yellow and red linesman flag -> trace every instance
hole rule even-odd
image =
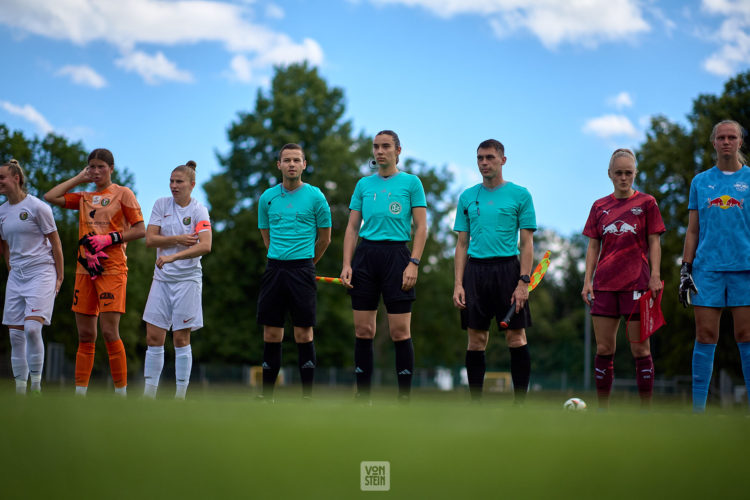
[[[340,278],[316,276],[315,280],[320,281],[322,281],[328,283],[334,283],[343,285],[343,284]]]
[[[551,251],[547,250],[543,256],[541,260],[536,267],[530,278],[530,282],[528,286],[528,291],[531,291],[537,286],[544,276],[548,268],[550,263],[550,259]]]

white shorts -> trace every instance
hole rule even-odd
[[[145,322],[166,330],[180,330],[190,328],[191,332],[203,327],[202,306],[202,283],[198,281],[188,281],[170,282],[153,280],[143,316]]]
[[[45,325],[49,325],[52,316],[55,298],[55,285],[57,277],[55,266],[51,264],[42,264],[26,268],[12,268],[9,273],[6,287],[3,320],[3,325],[23,325],[25,317],[42,317]]]

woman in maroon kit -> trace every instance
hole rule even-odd
[[[640,341],[639,297],[649,289],[655,295],[661,290],[660,265],[661,256],[660,237],[665,228],[656,200],[651,196],[632,189],[637,170],[634,153],[627,149],[617,149],[611,156],[608,174],[614,185],[614,193],[594,202],[583,232],[589,239],[583,288],[581,294],[586,304],[590,305],[597,346],[595,361],[595,380],[600,408],[608,408],[613,379],[613,365],[617,333],[622,315],[627,319],[626,328],[636,366],[636,378],[642,405],[649,406],[653,391],[654,369],[649,340]]]

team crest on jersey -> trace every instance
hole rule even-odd
[[[28,219],[29,215],[29,213],[24,211],[19,214],[19,218],[24,221]]]
[[[397,215],[401,213],[402,209],[401,204],[398,202],[393,201],[389,206],[389,209],[392,214]]]
[[[184,219],[182,221],[184,225],[190,225],[191,221],[191,217],[187,216],[189,217],[182,218]]]
[[[104,208],[105,207],[110,204],[111,200],[109,198],[105,198],[101,201],[101,204]]]
[[[641,215],[643,212],[642,208],[640,207],[634,207],[630,209],[631,213],[637,216]]]
[[[740,181],[734,184],[734,187],[737,191],[742,192],[746,192],[748,189],[748,184]]]
[[[633,234],[637,234],[636,229],[637,225],[635,226],[629,224],[620,220],[618,220],[613,223],[604,226],[602,231],[602,235],[611,234],[618,236],[623,234],[629,232]]]

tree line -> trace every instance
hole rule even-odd
[[[192,339],[196,363],[260,364],[262,359],[262,328],[255,319],[260,280],[266,262],[265,249],[257,227],[257,202],[262,192],[280,182],[275,155],[284,143],[298,143],[304,148],[308,166],[303,180],[321,188],[328,200],[333,218],[332,241],[316,272],[322,276],[339,276],[350,197],[359,178],[370,173],[369,161],[372,138],[354,130],[350,120],[345,119],[345,94],[342,88],[329,86],[315,68],[303,63],[276,68],[270,88],[257,90],[253,111],[240,111],[228,128],[229,150],[217,156],[222,169],[203,185],[214,231],[213,252],[204,258],[204,327]],[[689,374],[694,327],[691,311],[684,311],[677,300],[678,269],[687,219],[687,197],[692,176],[714,165],[709,135],[713,124],[727,117],[750,124],[750,71],[728,80],[721,95],[698,95],[684,127],[659,115],[652,119],[643,144],[637,149],[638,171],[635,188],[653,195],[658,201],[667,230],[662,239],[662,275],[666,285],[662,306],[668,323],[651,340],[657,375]],[[448,225],[458,197],[449,169],[412,158],[402,158],[399,167],[421,178],[427,196],[429,235],[419,276],[412,323],[417,368],[462,367],[467,338],[460,328],[458,312],[452,307],[454,234]],[[571,383],[582,384],[585,312],[580,296],[583,279],[582,268],[587,240],[581,235],[566,237],[542,228],[535,235],[535,263],[546,248],[558,249],[552,260],[556,272],[535,290],[531,303],[534,325],[528,330],[533,379],[565,374]],[[79,172],[89,154],[83,144],[52,133],[44,137],[28,137],[0,123],[0,159],[17,158],[28,174],[29,193],[40,197],[53,186]],[[319,367],[353,368],[353,324],[349,298],[341,286],[321,283],[318,288],[318,325],[315,332]],[[120,332],[127,350],[130,370],[141,370],[145,347],[145,325],[141,320],[153,273],[155,253],[140,240],[128,244],[127,313],[122,317]],[[78,239],[77,212],[53,207],[66,259],[64,284],[57,300],[52,324],[44,330],[45,340],[65,344],[67,358],[74,359],[78,337],[71,307]],[[741,369],[733,345],[730,316],[724,317],[716,365],[741,378]],[[507,371],[510,359],[495,325],[487,352],[488,369]],[[383,313],[375,344],[377,368],[390,369],[394,362]],[[625,337],[621,334],[615,364],[617,375],[631,379],[632,365]],[[128,169],[117,167],[113,181],[134,189],[134,176]],[[106,371],[106,350],[97,349],[96,369]],[[9,341],[0,342],[2,359],[9,357]],[[284,340],[292,348],[293,337],[289,331]],[[4,281],[8,274],[3,266],[0,277]],[[4,286],[0,288],[0,299],[4,299]]]

